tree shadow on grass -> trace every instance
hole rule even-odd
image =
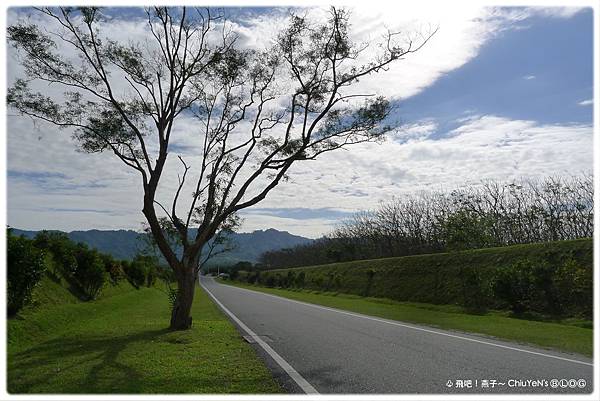
[[[8,357],[8,389],[10,393],[49,393],[48,384],[56,383],[56,393],[135,393],[144,392],[144,381],[142,375],[133,367],[118,361],[120,353],[131,345],[138,342],[147,342],[170,331],[163,329],[146,331],[124,336],[96,336],[64,337],[48,341]],[[82,374],[77,373],[77,369],[83,369]]]

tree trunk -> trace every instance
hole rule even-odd
[[[191,309],[193,301],[196,283],[196,277],[195,268],[185,268],[177,275],[178,281],[178,293],[176,301],[171,314],[170,329],[175,330],[186,330],[192,327]]]

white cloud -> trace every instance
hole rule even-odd
[[[526,75],[528,76],[524,76],[523,79],[528,80],[532,80],[536,78],[536,76],[534,75]]]
[[[578,103],[578,105],[583,106],[585,106],[592,105],[594,101],[592,100],[594,99],[588,99],[584,100]]]
[[[426,137],[437,130],[438,124],[432,119],[426,119],[415,123],[403,125],[395,132],[390,135],[395,141],[404,142],[418,140],[422,139]]]
[[[531,7],[527,8],[527,12],[531,15],[535,15],[544,17],[563,18],[570,18],[585,9],[584,8],[578,7],[551,6],[543,7],[537,6],[539,7]]]
[[[496,116],[475,116],[439,139],[428,139],[436,123],[429,121],[407,127],[407,132],[418,132],[416,139],[400,142],[393,138],[381,144],[365,144],[355,147],[350,151],[328,154],[318,160],[299,163],[293,167],[290,180],[282,183],[260,204],[260,208],[308,208],[313,209],[334,207],[341,210],[354,211],[373,207],[395,195],[445,187],[450,188],[486,178],[504,180],[526,176],[575,173],[592,168],[592,127],[585,125],[541,125],[532,121],[512,120]],[[60,228],[69,230],[87,228],[126,228],[139,229],[142,220],[139,180],[135,173],[126,171],[109,155],[86,155],[75,152],[68,136],[57,139],[38,139],[40,132],[13,116],[9,121],[8,170],[31,173],[42,172],[66,175],[47,179],[46,184],[9,176],[8,198],[9,224],[24,228]],[[245,216],[243,231],[269,227],[284,229],[296,234],[314,236],[329,230],[334,222],[326,219],[293,219],[252,213]],[[171,194],[176,181],[176,168],[167,170],[163,195]]]
[[[588,125],[542,125],[532,121],[508,119],[496,116],[477,116],[438,139],[425,139],[401,143],[390,140],[380,145],[366,144],[336,155],[332,154],[314,162],[297,165],[292,181],[270,196],[261,206],[272,207],[283,204],[287,207],[300,207],[319,208],[333,205],[348,210],[356,210],[373,207],[395,195],[441,188],[452,188],[469,183],[476,183],[483,179],[509,180],[526,176],[541,177],[553,174],[569,174],[591,169],[593,164],[592,139],[592,127]],[[308,196],[293,196],[300,193]]]

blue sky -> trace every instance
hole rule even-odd
[[[394,118],[403,123],[401,129],[382,145],[368,144],[295,167],[288,182],[281,185],[262,203],[244,213],[243,232],[270,227],[312,237],[323,235],[343,218],[357,211],[371,208],[394,197],[437,188],[450,189],[484,179],[507,180],[556,174],[572,174],[593,168],[593,10],[502,8],[449,5],[447,9],[436,10],[422,9],[408,10],[404,20],[398,22],[393,12],[366,8],[353,11],[358,38],[374,40],[378,27],[424,20],[440,25],[440,30],[428,47],[381,76],[361,82],[359,87],[389,96],[398,107]],[[35,124],[8,111],[8,224],[25,229],[141,229],[139,185],[136,175],[123,170],[109,155],[93,156],[76,153],[69,136],[43,124]],[[261,46],[282,24],[286,15],[285,9],[229,9],[245,46]],[[136,10],[118,9],[119,27],[110,31],[127,39],[140,34],[139,26],[123,17],[136,14]],[[182,135],[174,144],[174,152],[184,154],[193,151],[193,140],[184,133],[194,124],[183,120],[179,129]],[[17,63],[9,53],[8,66],[9,83],[20,75]],[[9,11],[8,23],[28,13],[14,8]],[[165,178],[176,183],[177,170],[173,166]]]
[[[476,57],[462,67],[450,72],[419,94],[400,102],[401,115],[408,122],[431,117],[440,123],[439,135],[458,126],[456,119],[465,114],[491,114],[512,119],[533,120],[542,123],[592,123],[593,111],[592,105],[578,104],[593,97],[593,10],[587,9],[567,19],[532,17],[520,23],[520,28],[505,31],[482,47]]]

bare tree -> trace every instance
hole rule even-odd
[[[374,55],[364,62],[367,46],[351,42],[349,35],[349,15],[346,10],[331,8],[327,21],[314,21],[306,16],[291,14],[288,27],[279,33],[275,45],[265,51],[240,48],[236,34],[222,16],[209,9],[178,9],[159,7],[146,10],[148,39],[141,43],[121,43],[102,33],[104,18],[101,8],[38,8],[58,29],[19,22],[7,28],[9,43],[17,49],[28,79],[17,80],[8,92],[8,103],[23,114],[66,128],[75,129],[74,137],[86,153],[112,152],[128,167],[138,172],[143,186],[143,213],[158,247],[177,277],[178,295],[172,311],[171,329],[188,329],[191,325],[190,313],[202,250],[221,229],[235,227],[237,212],[261,201],[284,179],[294,162],[314,159],[321,154],[363,142],[378,141],[394,127],[384,123],[392,108],[385,98],[351,91],[360,78],[386,70],[391,64],[420,49],[436,31],[404,40],[398,33],[388,32]],[[198,120],[195,128],[200,149],[196,165],[178,154],[181,170],[178,185],[169,203],[161,202],[157,195],[179,118],[193,115]],[[66,88],[61,100],[30,87],[33,80]],[[176,231],[183,254],[178,257],[161,221]],[[76,51],[77,60],[68,59],[58,46]],[[197,228],[194,235],[190,237],[190,228]],[[191,196],[184,195],[191,186]]]
[[[359,212],[340,222],[329,236],[315,243],[303,245],[283,251],[273,251],[263,255],[262,261],[272,267],[284,267],[326,263],[339,261],[410,255],[459,249],[491,247],[549,241],[569,240],[593,237],[594,208],[593,195],[593,177],[589,172],[570,177],[551,176],[541,180],[517,180],[506,183],[498,181],[486,180],[477,185],[464,186],[449,192],[426,192],[394,198],[388,202],[383,203],[375,210]],[[337,258],[332,260],[330,254]]]

